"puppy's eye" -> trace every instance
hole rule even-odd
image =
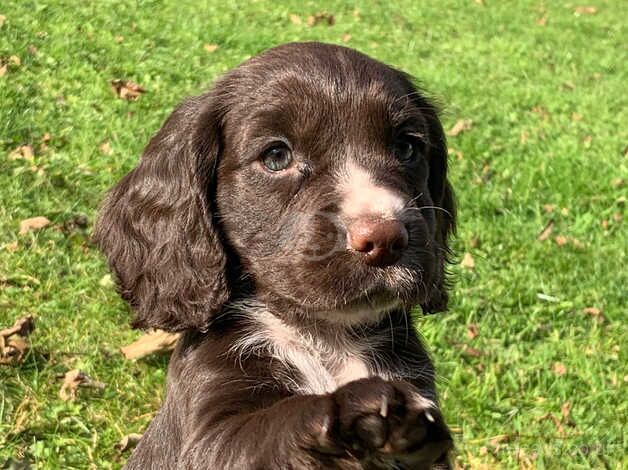
[[[291,164],[293,160],[291,151],[284,143],[277,143],[263,152],[261,159],[263,165],[268,169],[275,172],[287,169]]]
[[[410,137],[405,136],[398,139],[394,144],[393,148],[393,152],[395,156],[399,161],[404,162],[408,162],[413,161],[415,157],[418,150],[414,140]]]

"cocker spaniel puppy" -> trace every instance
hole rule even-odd
[[[183,101],[149,143],[137,167],[108,193],[94,235],[116,275],[120,292],[135,312],[134,326],[185,332],[170,361],[166,400],[128,462],[128,469],[412,469],[447,468],[452,439],[438,409],[432,364],[412,325],[413,309],[419,305],[424,312],[442,311],[448,303],[444,270],[454,219],[453,195],[447,179],[446,140],[434,106],[413,86],[407,75],[348,48],[317,43],[291,43],[274,48],[248,60],[221,78],[208,93]]]

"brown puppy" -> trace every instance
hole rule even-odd
[[[351,49],[317,43],[296,43],[279,46],[247,61],[221,78],[210,92],[181,103],[150,142],[137,166],[108,194],[94,236],[117,276],[121,293],[136,313],[134,326],[186,332],[170,360],[167,399],[126,466],[132,469],[242,469],[388,468],[421,469],[446,464],[451,438],[438,410],[432,364],[412,326],[412,308],[420,304],[424,312],[443,310],[447,302],[444,268],[454,221],[453,196],[446,177],[446,141],[435,109],[404,74]]]

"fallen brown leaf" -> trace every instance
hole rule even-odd
[[[341,40],[346,43],[347,42],[351,41],[352,35],[347,33],[342,35]]]
[[[536,20],[536,24],[540,26],[546,26],[548,18],[547,15],[544,15]]]
[[[477,325],[477,324],[472,323],[468,325],[467,326],[467,336],[472,340],[476,338],[479,334],[479,329]]]
[[[583,117],[582,115],[577,112],[573,112],[571,116],[571,120],[575,122],[581,121]]]
[[[27,233],[32,230],[38,230],[45,227],[50,224],[50,220],[45,217],[41,216],[25,219],[20,222],[19,234],[23,235]]]
[[[596,307],[587,307],[583,309],[583,312],[589,315],[596,317],[600,316],[602,314],[602,310]]]
[[[28,337],[34,329],[34,319],[30,314],[15,321],[12,327],[0,330],[0,364],[13,364],[21,362],[25,356],[29,348]]]
[[[6,20],[6,16],[4,15],[0,15],[0,26],[1,28],[4,24]]]
[[[124,40],[124,36],[120,35],[118,35],[114,37],[115,42],[118,43],[122,43]]]
[[[553,213],[555,209],[555,206],[551,204],[545,204],[544,203],[543,208],[546,213]]]
[[[7,70],[7,65],[5,64],[1,64],[0,62],[0,77],[4,76],[6,74]]]
[[[165,352],[173,350],[180,335],[177,333],[170,333],[160,330],[154,330],[142,336],[137,340],[129,345],[120,348],[121,351],[125,358],[130,360],[134,359],[138,359],[157,352]]]
[[[597,8],[593,6],[579,6],[574,9],[574,13],[576,16],[585,15],[593,15],[597,13]]]
[[[537,238],[540,241],[544,241],[548,239],[551,234],[553,230],[554,222],[551,218],[547,223],[544,228],[540,233]]]
[[[290,14],[289,17],[290,22],[293,24],[298,25],[302,24],[302,20],[301,19],[298,15],[294,14]]]
[[[10,152],[8,158],[11,160],[18,160],[22,159],[33,162],[34,158],[34,154],[33,151],[32,146],[28,145],[21,145]]]
[[[544,120],[550,119],[549,118],[549,113],[546,109],[539,105],[532,107],[532,111]]]
[[[606,219],[605,219],[601,221],[601,225],[604,230],[608,230],[610,225],[608,220]]]
[[[99,147],[100,152],[104,155],[108,156],[112,154],[113,151],[110,143],[108,142],[110,141],[104,141],[106,142],[101,143]]]
[[[113,91],[118,98],[130,101],[135,101],[143,92],[144,94],[146,90],[136,83],[129,80],[115,79],[110,81],[111,86]]]
[[[576,86],[572,81],[568,80],[564,82],[562,86],[566,90],[572,91],[576,89]]]
[[[215,44],[204,43],[203,47],[207,53],[213,53],[220,48],[219,47],[219,46]]]
[[[562,376],[566,374],[567,370],[566,366],[561,362],[555,362],[552,369],[555,374],[559,376]]]
[[[326,24],[329,26],[333,26],[335,23],[335,16],[326,12],[319,12],[309,16],[306,21],[307,25],[311,27],[316,26],[320,24]]]
[[[567,237],[560,235],[559,235],[555,237],[555,241],[558,246],[561,247],[567,244],[568,242],[568,241]]]
[[[462,260],[460,264],[464,268],[469,270],[473,270],[475,268],[475,264],[473,256],[468,252],[467,251],[464,255]]]
[[[474,122],[470,119],[462,119],[457,121],[454,125],[447,133],[448,136],[456,136],[462,133],[471,129]]]
[[[78,386],[94,388],[101,390],[107,386],[104,383],[93,380],[83,372],[77,369],[74,369],[67,372],[64,376],[64,380],[59,393],[60,398],[65,401],[74,400],[76,397]]]
[[[569,423],[570,421],[570,413],[571,405],[570,401],[565,401],[561,407],[561,412],[562,418],[564,423]]]
[[[19,56],[13,55],[9,57],[9,62],[16,66],[21,66],[21,60]]]
[[[615,178],[611,180],[611,186],[614,188],[622,188],[625,184],[625,180],[622,178]]]
[[[124,436],[114,447],[120,452],[124,452],[135,447],[138,444],[142,437],[142,434],[134,433]]]
[[[623,215],[620,213],[619,212],[615,212],[614,214],[613,212],[613,220],[618,223],[622,221],[623,219]]]
[[[528,131],[525,131],[525,130],[520,133],[520,144],[523,145],[526,143],[529,137],[529,135]]]

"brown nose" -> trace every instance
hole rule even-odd
[[[373,266],[388,266],[397,262],[400,258],[403,251],[408,245],[408,233],[406,227],[400,222],[396,220],[390,220],[375,218],[363,218],[355,221],[349,225],[347,233],[349,247],[354,250],[364,254],[367,263]]]

